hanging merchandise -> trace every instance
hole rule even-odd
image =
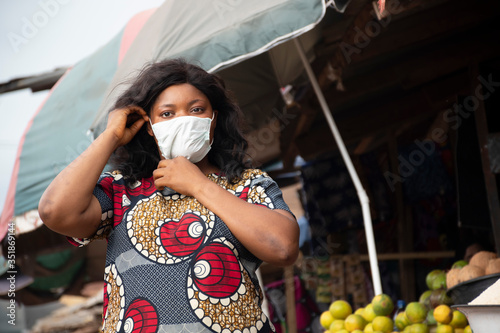
[[[336,156],[329,158],[306,163],[302,168],[301,172],[306,201],[306,205],[305,209],[311,226],[313,240],[318,237],[323,239],[329,233],[342,231],[347,228],[356,227],[361,227],[363,223],[359,199],[350,177],[344,164],[340,156]]]

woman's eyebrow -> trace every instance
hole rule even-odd
[[[159,107],[175,107],[175,104],[161,104],[163,105],[159,105]]]
[[[196,103],[199,102],[203,102],[203,100],[201,99],[195,99],[189,102],[188,103],[189,106],[191,106]],[[175,104],[163,104],[158,107],[174,107],[177,105]]]
[[[203,102],[203,100],[201,99],[195,99],[191,101],[187,104],[190,106],[198,102]]]

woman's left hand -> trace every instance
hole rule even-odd
[[[209,181],[197,166],[184,157],[180,156],[172,159],[165,159],[160,161],[157,168],[153,173],[154,182],[157,189],[161,190],[165,187],[169,187],[179,193],[189,196],[195,196],[195,194],[200,185],[207,181]]]

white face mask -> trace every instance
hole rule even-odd
[[[194,116],[181,116],[171,120],[163,121],[153,124],[150,122],[160,150],[165,159],[171,159],[180,156],[184,156],[193,163],[199,162],[207,155],[211,148],[210,135],[211,122],[214,118],[202,118]]]

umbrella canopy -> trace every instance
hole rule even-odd
[[[125,82],[147,63],[163,59],[182,57],[188,61],[193,62],[210,72],[220,72],[229,88],[235,93],[239,103],[247,116],[258,114],[249,121],[254,128],[259,126],[254,119],[261,119],[264,112],[268,114],[279,98],[279,87],[291,82],[301,74],[300,59],[296,52],[289,52],[294,45],[286,42],[314,28],[324,16],[326,7],[323,0],[272,0],[255,2],[243,1],[167,1],[152,15],[130,47],[106,92],[106,96],[92,125],[97,135],[103,128],[107,118],[107,114],[120,94],[129,87]],[[317,39],[313,31],[304,40],[305,45],[312,46]],[[252,62],[240,66],[233,66],[246,60]],[[259,112],[250,112],[250,108]]]
[[[264,56],[264,52],[312,29],[324,17],[325,5],[323,0],[272,0],[255,2],[241,1],[189,1],[167,1],[158,9],[145,12],[133,18],[120,34],[94,54],[78,63],[61,78],[30,123],[20,144],[10,185],[0,222],[0,239],[5,236],[9,223],[15,219],[20,224],[25,223],[24,213],[36,211],[40,197],[47,186],[59,172],[88,147],[92,139],[88,129],[93,129],[95,136],[105,124],[107,114],[117,97],[127,86],[124,82],[149,62],[167,58],[182,57],[190,61],[194,61],[207,70],[218,71],[248,59],[259,62],[258,70],[232,72],[226,75],[232,78],[237,91],[238,82],[248,82],[237,95],[242,106],[264,112],[279,99],[279,87],[297,77],[297,63],[301,60],[284,59],[277,51]],[[251,98],[245,98],[249,89],[260,87],[266,87]],[[256,116],[257,121],[263,117]],[[259,112],[248,112],[255,115]]]

